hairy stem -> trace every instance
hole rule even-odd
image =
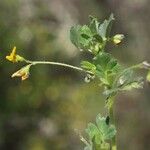
[[[111,124],[115,125],[114,111],[114,109],[113,105],[114,107],[113,103],[115,99],[114,95],[113,97],[112,97],[108,100],[112,101],[112,104],[110,108],[109,106],[109,110],[107,111],[109,111],[109,115]],[[114,137],[113,138],[110,144],[110,150],[117,150],[116,136]]]
[[[90,71],[87,71],[83,69],[82,68],[67,64],[58,62],[44,61],[32,61],[26,60],[26,62],[31,64],[34,65],[38,65],[42,64],[40,65],[44,64],[47,65],[45,64],[50,65],[52,65],[61,66],[69,68],[83,72],[91,74],[94,74]]]

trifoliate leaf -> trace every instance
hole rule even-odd
[[[96,124],[90,123],[88,125],[86,129],[85,130],[88,135],[89,139],[89,142],[84,142],[86,145],[87,146],[83,149],[86,150],[105,150],[110,148],[108,141],[113,139],[112,138],[115,136],[116,132],[116,130],[114,126],[115,125],[110,124],[109,121],[109,117],[103,117],[100,115],[99,114],[96,118]]]
[[[119,72],[120,72],[120,68],[121,68],[116,59],[113,58],[110,54],[106,53],[99,53],[94,59],[94,63],[96,67],[96,75],[100,80],[103,84],[108,85],[112,83],[113,77],[114,76]]]
[[[142,88],[143,86],[143,78],[139,77],[135,77],[135,75],[133,71],[133,69],[128,68],[126,69],[125,69],[121,71],[121,68],[119,72],[119,69],[117,74],[116,72],[116,76],[114,78],[111,89],[109,89],[105,90],[103,94],[107,96],[108,98],[116,94],[118,93],[116,92],[123,91],[129,91],[133,89],[135,89]]]
[[[101,117],[99,114],[96,118],[96,125],[92,123],[88,124],[88,126],[86,130],[86,132],[89,136],[90,139],[93,139],[94,137],[96,144],[101,144],[101,143],[111,139],[115,136],[116,132],[116,130],[114,126],[110,124],[108,124],[106,123],[106,119],[105,117]]]
[[[106,118],[105,117],[101,117],[101,115],[98,115],[96,118],[96,123],[98,127],[98,128],[102,134],[101,138],[104,140],[109,140],[115,136],[116,132],[116,130],[114,126],[112,125],[108,125],[106,122]]]
[[[129,91],[133,89],[135,89],[142,88],[143,86],[143,78],[137,77],[133,78],[133,75],[131,78],[125,79],[125,77],[123,81],[123,79],[118,81],[120,83],[116,86],[114,86],[110,89],[105,90],[103,93],[105,95],[106,95],[107,98],[112,97],[114,95],[115,95],[120,91]]]
[[[119,76],[120,76],[118,79],[117,84],[117,88],[120,88],[120,90],[132,90],[134,88],[142,88],[143,84],[143,78],[139,77],[135,77],[134,73],[132,69],[128,69],[124,70]]]
[[[94,59],[94,63],[97,67],[99,64],[99,67],[100,65],[103,70],[104,71],[106,69],[107,65],[111,58],[111,55],[107,53],[99,53]]]

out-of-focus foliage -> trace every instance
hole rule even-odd
[[[82,145],[74,131],[75,127],[82,131],[86,126],[87,122],[94,120],[96,114],[103,112],[102,107],[104,102],[97,87],[94,82],[89,85],[83,82],[84,74],[82,75],[74,71],[62,68],[57,68],[45,66],[38,66],[32,70],[32,74],[30,79],[24,82],[20,82],[20,80],[12,80],[10,76],[16,68],[10,63],[5,61],[5,57],[9,50],[15,45],[18,47],[19,53],[28,58],[36,59],[64,61],[78,66],[81,59],[78,55],[78,51],[71,43],[69,39],[69,31],[71,26],[79,22],[80,24],[88,22],[87,18],[89,14],[104,19],[111,11],[115,14],[117,22],[113,25],[117,32],[122,30],[126,37],[125,46],[121,46],[113,48],[108,45],[107,50],[111,52],[124,63],[127,64],[138,62],[145,60],[149,60],[149,35],[150,30],[149,25],[149,1],[144,0],[140,1],[135,0],[133,1],[126,0],[126,1],[82,0],[4,0],[0,2],[0,60],[1,58],[0,68],[0,149],[5,150],[46,150],[50,149],[55,150],[63,150],[70,149],[74,150],[81,149]],[[116,113],[118,125],[118,139],[119,149],[138,150],[142,150],[149,149],[150,145],[149,143],[150,133],[149,128],[150,124],[149,113],[149,88],[148,84],[146,90],[141,92],[137,91],[133,93],[123,94],[119,96],[116,105]],[[82,57],[87,58],[91,58],[83,53]]]

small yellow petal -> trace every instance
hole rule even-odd
[[[29,74],[25,74],[21,77],[22,81],[27,79],[29,76]]]
[[[24,80],[28,78],[29,76],[29,70],[31,66],[31,64],[28,65],[24,67],[12,74],[11,78],[12,76],[12,78],[17,77],[21,77],[21,80]]]
[[[6,56],[6,59],[10,61],[11,61],[11,57],[10,56]]]
[[[16,46],[14,46],[14,47],[11,54],[14,55],[16,54]]]

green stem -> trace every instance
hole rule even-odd
[[[66,67],[76,70],[87,73],[92,74],[94,74],[90,71],[87,71],[83,69],[82,68],[67,64],[58,62],[44,61],[34,61],[26,60],[26,63],[29,63],[33,65],[45,64],[49,65],[53,65]]]
[[[145,62],[140,63],[129,67],[123,70],[123,72],[121,72],[115,80],[114,83],[116,83],[123,74],[127,71],[131,69],[148,69],[149,71],[150,67],[150,64],[145,61]],[[113,105],[114,107],[115,96],[113,96],[109,98],[107,103],[108,113],[109,111],[110,122],[114,125],[115,125],[114,112],[113,108],[114,109]],[[110,145],[110,150],[117,150],[116,137],[116,136],[111,140]]]
[[[111,124],[115,125],[114,111],[113,107],[114,109],[113,105],[114,106],[113,104],[115,99],[115,96],[112,97],[108,100],[112,102],[111,103],[112,105],[107,109],[109,109],[108,112],[109,110],[109,115]],[[117,150],[116,136],[114,137],[113,138],[110,144],[110,150]]]

